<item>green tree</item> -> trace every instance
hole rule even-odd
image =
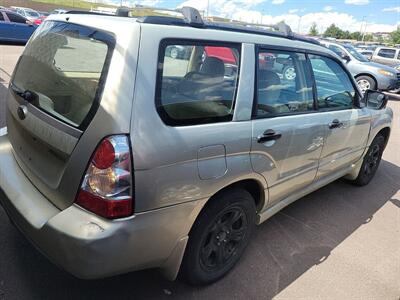
[[[310,36],[318,36],[319,33],[317,29],[317,24],[314,22],[313,22],[310,28],[309,33]]]
[[[359,32],[355,32],[351,33],[351,39],[359,41],[361,41],[362,37],[362,34]]]
[[[371,34],[366,34],[364,37],[364,41],[373,41],[373,35]]]
[[[397,29],[390,34],[391,36],[392,42],[395,44],[400,44],[400,26],[398,26]]]
[[[343,31],[338,27],[334,24],[331,24],[326,30],[323,35],[324,37],[328,37],[337,38],[337,39],[342,38],[343,34]]]

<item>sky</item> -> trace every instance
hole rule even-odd
[[[400,0],[282,0],[209,0],[209,16],[216,16],[225,17],[250,22],[272,24],[284,20],[296,32],[307,33],[313,22],[316,22],[318,31],[322,32],[333,23],[344,30],[355,31],[364,31],[366,25],[366,32],[389,32],[395,30],[400,23]],[[208,0],[123,0],[123,4],[140,4],[148,6],[154,6],[166,8],[175,8],[183,6],[191,6],[203,11],[207,11]],[[121,0],[107,0],[119,3]]]

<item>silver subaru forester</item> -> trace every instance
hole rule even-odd
[[[196,10],[184,7],[181,16],[149,16],[140,18],[70,13],[47,18],[30,39],[14,71],[7,96],[7,135],[0,137],[0,202],[15,225],[53,262],[79,278],[99,278],[146,268],[160,268],[170,280],[179,275],[190,284],[206,284],[219,279],[232,269],[243,253],[255,227],[292,202],[343,176],[357,185],[366,185],[374,176],[390,134],[392,111],[386,107],[387,99],[383,93],[368,91],[362,96],[354,80],[338,56],[314,42],[293,34],[285,24],[273,25],[274,30],[235,23],[224,24],[203,21]]]

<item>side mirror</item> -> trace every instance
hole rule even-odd
[[[385,108],[388,101],[388,96],[381,92],[369,90],[367,90],[364,95],[365,103],[366,103],[368,108],[379,110]]]
[[[33,26],[33,22],[32,22],[28,20],[27,19],[25,23],[29,26],[32,27]]]
[[[341,55],[342,60],[346,63],[347,63],[351,60],[350,56],[344,53]]]

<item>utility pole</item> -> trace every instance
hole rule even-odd
[[[210,2],[211,1],[207,0],[207,18],[209,18],[209,8]]]

